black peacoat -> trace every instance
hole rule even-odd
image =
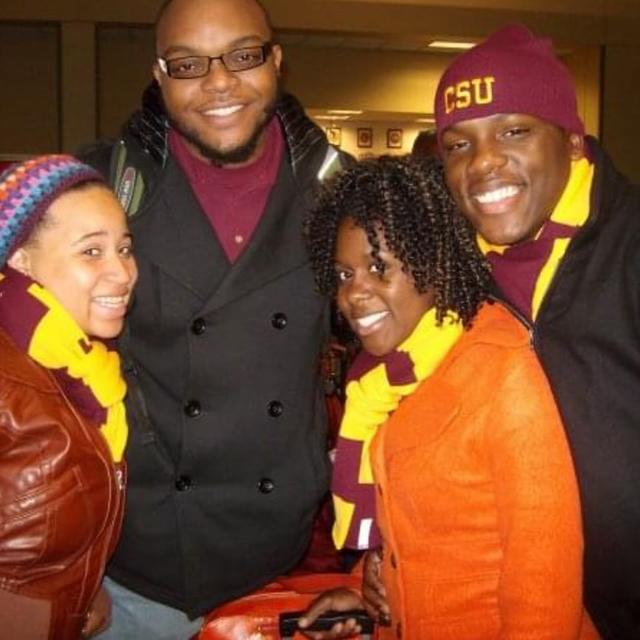
[[[195,616],[262,585],[295,565],[307,547],[314,513],[328,486],[325,414],[318,359],[328,334],[329,314],[328,301],[316,293],[302,234],[302,221],[310,205],[328,147],[321,131],[307,120],[298,104],[289,97],[278,111],[287,138],[287,151],[261,220],[243,254],[230,265],[185,176],[170,155],[159,163],[130,130],[122,141],[141,172],[147,191],[143,204],[130,221],[140,275],[123,345],[129,363],[131,432],[128,448],[129,488],[122,536],[108,573],[126,587]],[[99,165],[99,154],[85,157]]]

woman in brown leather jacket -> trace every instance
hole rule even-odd
[[[42,156],[8,168],[0,177],[0,637],[69,640],[93,634],[107,616],[93,613],[105,565],[114,546],[120,526],[124,494],[124,467],[122,456],[128,434],[123,400],[125,392],[118,356],[106,342],[120,332],[132,288],[137,276],[125,215],[98,173],[70,156]]]

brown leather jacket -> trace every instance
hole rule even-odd
[[[79,638],[86,613],[99,588],[106,561],[114,547],[121,523],[124,493],[123,469],[114,465],[106,442],[95,425],[89,423],[78,414],[63,394],[50,372],[38,365],[17,349],[5,334],[0,330],[0,637],[12,638],[70,640]]]

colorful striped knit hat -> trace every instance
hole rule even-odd
[[[90,182],[104,183],[103,177],[93,168],[68,155],[43,155],[10,166],[0,176],[0,269],[4,266],[7,259],[28,237],[36,224],[46,212],[52,202],[75,185]]]

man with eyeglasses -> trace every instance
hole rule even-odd
[[[313,517],[327,489],[326,422],[318,363],[328,332],[328,303],[316,293],[302,237],[302,223],[318,181],[341,165],[341,154],[328,145],[324,133],[307,118],[296,99],[279,91],[282,50],[274,41],[266,10],[256,0],[171,0],[162,6],[156,25],[155,83],[144,93],[142,110],[132,117],[116,145],[100,144],[84,156],[108,175],[129,214],[140,272],[138,288],[121,345],[129,384],[128,498],[121,540],[110,563],[105,584],[113,603],[111,628],[100,637],[121,640],[148,638],[184,639],[197,632],[204,612],[254,590],[295,566],[308,546]]]

